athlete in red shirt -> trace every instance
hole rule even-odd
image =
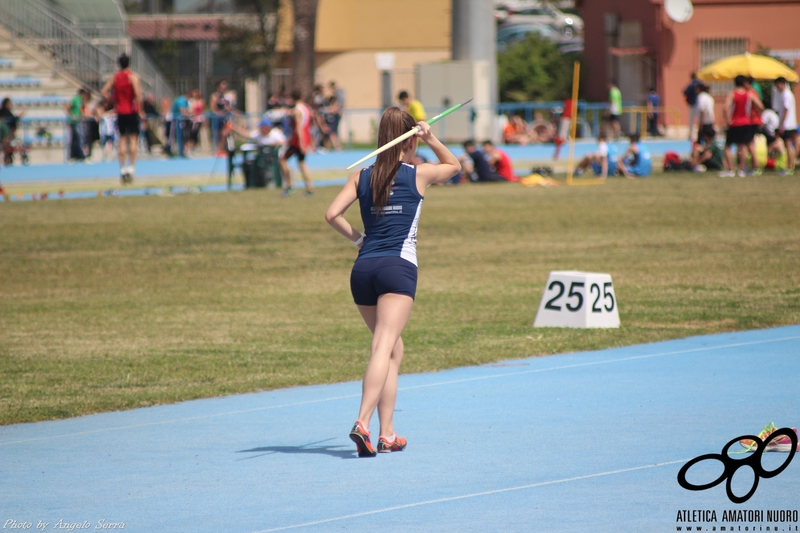
[[[752,128],[751,119],[752,109],[755,105],[759,112],[763,106],[754,91],[748,91],[745,87],[746,77],[739,75],[734,80],[735,88],[728,96],[723,111],[728,127],[725,148],[725,158],[726,170],[719,175],[723,177],[731,177],[735,176],[730,147],[734,143],[737,147],[737,154],[739,162],[738,176],[742,178],[746,175],[745,171],[746,157],[753,139],[754,132]]]
[[[506,153],[496,148],[491,141],[483,141],[484,152],[487,156],[490,164],[493,168],[495,173],[508,181],[517,181],[510,158]]]
[[[120,173],[122,184],[132,183],[135,167],[135,162],[138,149],[138,141],[140,130],[140,113],[143,113],[143,100],[139,76],[129,69],[130,58],[124,53],[118,59],[120,70],[111,77],[102,88],[101,93],[107,100],[113,100],[117,116],[117,126],[120,136],[120,140],[118,152],[120,165]],[[126,167],[126,158],[130,165]]]
[[[291,94],[294,104],[291,114],[292,131],[289,140],[288,147],[281,157],[280,162],[285,179],[284,188],[281,196],[287,196],[293,193],[291,171],[288,165],[288,161],[292,156],[296,156],[301,174],[305,183],[307,196],[313,195],[314,191],[309,171],[305,162],[306,155],[312,148],[310,128],[312,117],[312,109],[302,101],[301,92],[295,88]]]

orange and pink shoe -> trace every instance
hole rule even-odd
[[[770,435],[779,430],[771,421],[757,436],[764,442],[769,441],[764,451],[769,452],[788,452],[792,450],[792,441],[788,436],[782,435],[769,440]],[[750,451],[756,448],[756,443],[751,439],[742,439],[740,442],[741,446],[745,448],[745,452]],[[800,452],[800,439],[795,450]],[[791,428],[797,437],[798,433],[797,428]]]
[[[356,421],[349,435],[351,440],[356,444],[359,457],[375,457],[377,453],[371,444],[370,437],[370,433],[360,421]]]
[[[378,443],[378,453],[386,453],[402,451],[407,445],[407,441],[405,438],[397,436],[394,432],[391,437],[380,437]]]

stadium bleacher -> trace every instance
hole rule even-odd
[[[41,80],[33,78],[27,77],[19,77],[17,78],[0,78],[0,88],[13,87],[40,87],[42,83]]]
[[[17,138],[29,147],[41,149],[54,148],[61,150],[67,139],[66,115],[64,109],[79,87],[58,74],[54,74],[52,66],[17,45],[0,32],[0,100],[7,97],[11,99],[14,113],[20,115]]]

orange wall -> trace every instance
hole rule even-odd
[[[452,0],[319,0],[316,26],[315,45],[317,52],[341,52],[361,50],[371,50],[376,51],[449,49],[451,42]],[[291,1],[282,0],[280,13],[281,21],[278,38],[278,52],[289,52],[292,47],[293,13]]]

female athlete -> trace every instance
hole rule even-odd
[[[379,452],[402,451],[406,445],[406,439],[397,436],[392,425],[398,382],[398,374],[404,351],[401,334],[410,316],[417,285],[416,235],[424,193],[429,184],[443,182],[460,172],[460,161],[431,132],[429,124],[422,122],[415,124],[411,115],[393,107],[384,112],[379,125],[378,146],[384,145],[418,126],[416,135],[378,155],[375,164],[351,175],[344,187],[329,207],[326,216],[327,222],[360,249],[351,274],[351,291],[355,302],[367,326],[373,334],[369,359],[362,385],[362,399],[357,420],[350,434],[360,457],[373,457]],[[410,165],[416,151],[418,138],[427,143],[439,160],[440,164]],[[353,228],[342,216],[357,199],[359,202],[364,234]],[[380,428],[377,450],[371,445],[369,423],[377,406]]]

